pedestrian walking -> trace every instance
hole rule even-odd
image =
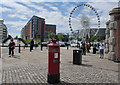
[[[81,41],[80,49],[82,49],[83,51],[83,46]]]
[[[9,48],[9,57],[11,57],[11,52],[13,57],[14,55],[15,43],[13,40],[12,38],[8,46]]]
[[[30,43],[30,53],[33,49],[34,43],[33,38]]]
[[[80,44],[81,43],[77,42],[77,48],[80,48]]]
[[[90,48],[89,43],[86,43],[86,52],[89,53],[90,51],[89,50]]]
[[[96,44],[94,42],[93,47],[93,54],[96,54]]]
[[[83,54],[86,55],[86,49],[85,42],[82,43],[83,49]]]
[[[104,56],[104,43],[103,45],[102,40],[99,47],[100,49],[100,58],[103,58]]]
[[[88,53],[90,53],[90,43],[88,43]]]

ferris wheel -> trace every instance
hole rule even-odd
[[[90,34],[91,32],[96,36],[98,34],[100,27],[100,18],[96,10],[95,11],[95,7],[94,9],[91,5],[87,4],[82,4],[78,5],[75,7],[73,9],[70,13],[69,20],[69,26],[71,33],[74,33],[76,26],[76,24],[74,27],[73,24],[75,23],[72,23],[72,18],[74,18],[74,15],[73,15],[76,10],[81,7],[85,7],[90,8],[97,18],[96,20],[98,21],[95,22],[97,27],[94,29],[90,29],[90,25],[91,22],[89,21],[91,21],[89,17],[87,16],[77,17],[76,20],[77,21],[80,23],[81,23],[81,24],[83,31],[78,32],[83,35],[84,37],[85,35],[86,29],[89,29],[89,30],[90,31],[86,32]],[[80,12],[76,13],[79,14],[79,13]],[[79,24],[78,24],[77,25],[81,25]],[[78,30],[78,29],[77,28],[77,30]],[[84,34],[82,34],[82,33],[83,33]]]

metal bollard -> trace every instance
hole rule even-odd
[[[69,47],[67,44],[67,49],[68,51]]]
[[[18,53],[20,53],[20,43],[19,46]]]
[[[41,52],[43,49],[43,45],[41,43]]]
[[[25,49],[25,44],[23,48]]]

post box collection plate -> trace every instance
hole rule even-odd
[[[58,58],[58,53],[54,53],[54,58]]]

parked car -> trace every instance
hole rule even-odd
[[[65,42],[66,47],[67,45],[70,46],[71,42]]]
[[[38,42],[36,41],[34,41],[34,46],[37,47],[38,47]]]
[[[46,47],[47,47],[48,44],[50,44],[50,41],[46,42],[42,42],[42,45]]]
[[[57,42],[60,46],[61,47],[65,47],[66,46],[64,42],[60,41],[58,42]]]
[[[70,46],[73,47],[77,47],[77,43],[75,42],[71,42]]]

